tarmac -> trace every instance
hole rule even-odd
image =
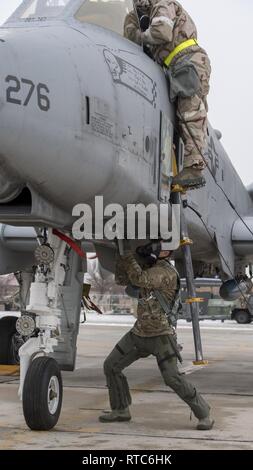
[[[139,361],[127,369],[127,375],[132,393],[133,403],[131,408],[132,422],[104,424],[97,420],[102,411],[109,409],[108,396],[103,373],[103,361],[115,344],[129,329],[135,320],[131,317],[110,315],[101,317],[90,313],[86,323],[80,326],[78,346],[77,368],[74,373],[64,371],[64,399],[61,415],[57,426],[51,432],[32,432],[26,426],[22,412],[22,405],[17,396],[18,384],[18,376],[0,376],[0,449],[60,449],[97,450],[101,449],[148,450],[241,450],[253,450],[252,426],[253,418],[253,325],[238,325],[234,322],[228,321],[224,323],[207,321],[201,322],[202,340],[205,359],[209,361],[208,366],[193,366],[194,355],[193,338],[191,325],[181,320],[178,327],[178,339],[183,348],[183,370],[191,381],[204,396],[211,406],[215,424],[213,430],[206,432],[196,431],[196,419],[190,416],[190,409],[169,388],[164,385],[155,361],[152,357]]]

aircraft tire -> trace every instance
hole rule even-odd
[[[23,393],[23,411],[26,423],[31,430],[44,431],[52,429],[57,423],[60,415],[62,403],[63,390],[61,373],[57,362],[52,358],[43,356],[35,358],[28,369],[24,384]]]
[[[16,325],[17,317],[13,316],[7,316],[0,319],[0,365],[12,365],[19,364],[18,348],[17,343],[15,340],[15,336],[17,332],[16,329]]]
[[[237,310],[235,314],[234,313],[234,317],[238,324],[247,324],[251,323],[251,318],[249,313],[245,310]]]

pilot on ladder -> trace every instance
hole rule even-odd
[[[147,245],[137,248],[138,261],[125,240],[124,256],[118,256],[115,277],[118,284],[127,286],[126,292],[130,295],[131,291],[138,299],[137,320],[133,328],[120,340],[104,362],[104,371],[106,376],[111,408],[111,412],[100,415],[99,420],[104,423],[130,421],[131,417],[129,409],[131,402],[131,397],[126,376],[122,373],[124,369],[139,359],[152,355],[156,357],[157,363],[165,384],[172,388],[175,392],[191,409],[198,420],[197,430],[211,430],[215,422],[210,418],[210,407],[204,399],[190,382],[178,371],[177,359],[182,362],[174,328],[176,321],[179,303],[180,279],[176,270],[169,260],[171,252],[162,250],[161,242],[151,242]]]
[[[172,183],[180,185],[186,189],[192,189],[203,186],[205,182],[202,172],[205,166],[202,155],[206,145],[207,131],[207,113],[208,109],[207,100],[211,70],[210,61],[205,51],[197,43],[197,30],[194,22],[178,1],[170,0],[133,0],[134,8],[126,17],[124,27],[124,36],[130,40],[149,47],[151,55],[159,64],[163,65],[173,88],[173,78],[178,77],[174,99],[177,98],[177,114],[180,130],[185,146],[185,153],[184,168],[174,179]],[[149,16],[149,28],[140,28],[140,19],[144,16]]]

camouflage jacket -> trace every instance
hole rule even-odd
[[[133,254],[129,254],[121,258],[118,258],[116,266],[116,281],[122,285],[130,283],[140,288],[140,299],[138,303],[137,316],[137,320],[133,328],[133,332],[137,335],[143,337],[151,337],[175,333],[173,329],[169,324],[164,311],[160,304],[153,294],[153,290],[155,289],[161,292],[168,303],[174,302],[178,287],[178,279],[177,274],[174,268],[168,261],[159,260],[154,267],[142,269],[136,260]]]
[[[125,17],[124,32],[124,36],[140,45],[142,37],[144,44],[150,44],[152,55],[156,61],[162,64],[165,58],[181,43],[189,39],[197,39],[197,29],[191,17],[184,9],[178,1],[172,0],[152,0],[153,5],[150,14],[150,26],[146,32],[141,34],[139,28],[138,18],[133,10]],[[206,52],[196,44],[179,54],[174,60],[175,61],[181,56],[187,53],[194,55],[194,52],[201,52],[201,57],[198,58],[195,65],[201,65],[203,55],[206,56]],[[210,68],[210,65],[207,60],[207,67]]]

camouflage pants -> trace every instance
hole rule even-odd
[[[136,335],[130,330],[118,343],[105,361],[104,366],[104,372],[106,376],[109,393],[110,404],[112,410],[118,410],[127,408],[131,403],[131,397],[127,380],[122,371],[140,358],[145,358],[151,355],[156,357],[157,363],[165,383],[185,402],[189,405],[197,419],[207,418],[210,408],[203,398],[178,370],[177,363],[177,359],[173,348],[169,336],[147,337],[143,338]]]
[[[210,62],[207,55],[200,51],[194,53],[191,57],[191,61],[197,69],[201,84],[201,89],[198,95],[187,98],[179,97],[177,105],[177,114],[179,122],[180,132],[185,145],[185,156],[184,167],[190,167],[197,164],[198,165],[204,167],[204,162],[199,152],[203,153],[205,149],[207,141],[207,113],[208,109],[207,100],[207,96],[209,92],[209,83],[211,71]]]

